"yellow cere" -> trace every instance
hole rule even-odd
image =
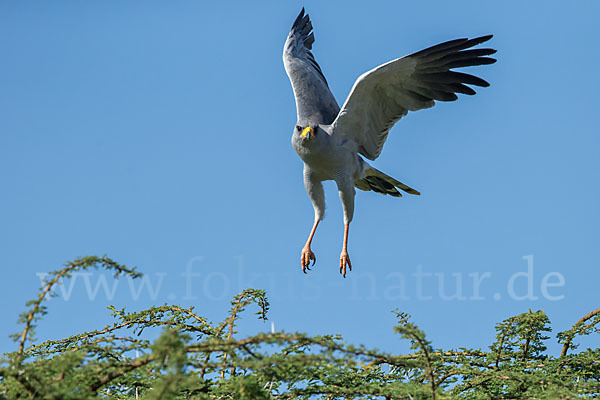
[[[310,126],[305,128],[300,136],[304,138],[306,137],[307,133],[313,134],[313,130]]]

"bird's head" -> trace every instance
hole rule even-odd
[[[297,125],[296,127],[296,131],[299,136],[304,140],[310,140],[314,138],[316,134],[318,127],[314,127],[309,125],[305,126]]]

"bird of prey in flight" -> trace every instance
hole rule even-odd
[[[493,35],[451,40],[386,63],[366,72],[357,79],[341,109],[330,90],[322,70],[310,50],[315,40],[310,19],[303,8],[293,24],[284,46],[283,57],[284,66],[293,88],[297,111],[297,122],[292,133],[292,145],[304,163],[304,185],[314,209],[314,222],[307,241],[301,253],[301,266],[303,271],[309,270],[310,262],[316,263],[316,258],[310,247],[317,227],[324,216],[325,202],[322,181],[332,180],[336,182],[343,209],[345,230],[339,266],[341,274],[345,277],[347,267],[352,268],[347,248],[349,225],[353,218],[354,208],[355,188],[401,197],[399,190],[418,196],[418,191],[379,171],[363,159],[374,160],[380,155],[388,134],[393,125],[409,112],[433,107],[436,101],[455,101],[458,93],[474,96],[475,92],[469,85],[486,87],[490,84],[479,77],[452,70],[455,68],[491,64],[497,60],[486,56],[496,53],[495,49],[473,47],[489,40]]]

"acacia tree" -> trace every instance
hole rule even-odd
[[[135,278],[142,275],[106,257],[86,257],[67,263],[63,269],[51,273],[36,299],[30,301],[20,320],[25,328],[15,336],[17,350],[0,357],[0,399],[249,399],[562,399],[600,397],[600,349],[588,349],[573,354],[576,336],[597,333],[600,309],[588,313],[570,329],[556,335],[563,346],[560,356],[548,355],[544,343],[550,330],[548,317],[541,311],[529,311],[496,324],[496,340],[487,350],[467,348],[436,350],[407,314],[396,311],[397,324],[393,329],[411,343],[411,354],[394,355],[344,343],[341,337],[331,335],[315,336],[283,332],[250,336],[239,335],[235,324],[248,306],[255,306],[258,319],[267,320],[269,304],[264,291],[249,289],[234,297],[229,312],[221,323],[211,324],[192,309],[167,304],[136,312],[110,307],[115,323],[96,330],[34,345],[32,338],[36,322],[47,312],[44,301],[51,295],[57,282],[79,270],[101,268]],[[144,329],[162,327],[162,333],[154,342],[139,336]]]

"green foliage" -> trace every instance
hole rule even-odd
[[[46,311],[43,303],[58,282],[78,270],[98,267],[134,277],[141,275],[105,257],[87,257],[66,264],[64,269],[54,272],[19,321],[25,325],[23,331],[15,336],[19,349],[0,358],[0,399],[244,399],[251,400],[274,399],[564,399],[600,397],[600,348],[568,354],[568,350],[576,348],[573,341],[577,336],[597,333],[600,320],[600,308],[584,316],[570,329],[557,335],[563,347],[560,357],[548,355],[544,342],[550,329],[550,321],[543,311],[529,311],[496,324],[496,341],[487,350],[463,348],[452,350],[436,349],[407,314],[394,310],[398,322],[393,330],[410,342],[412,353],[403,355],[393,355],[344,343],[340,337],[331,335],[317,336],[282,332],[239,337],[235,323],[249,306],[257,307],[258,319],[266,320],[269,307],[264,291],[249,289],[234,297],[231,308],[222,322],[213,324],[195,313],[194,309],[167,304],[136,312],[109,307],[115,323],[96,330],[38,344],[31,344],[34,325]],[[162,328],[162,334],[153,342],[140,337],[144,329]]]

